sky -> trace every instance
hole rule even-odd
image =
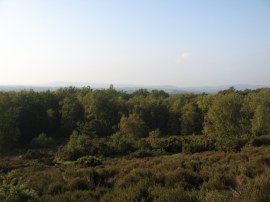
[[[245,84],[270,85],[270,0],[264,0],[161,0],[133,0],[48,0],[44,1],[30,0],[0,0],[0,85],[42,85],[61,81],[72,82],[147,85],[172,85],[180,87],[195,86],[209,86]]]

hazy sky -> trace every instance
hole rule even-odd
[[[39,0],[0,0],[0,85],[16,84],[29,85],[45,84],[56,81],[71,81],[122,84],[196,86],[247,84],[270,84],[270,0],[264,0],[139,0],[88,0]]]

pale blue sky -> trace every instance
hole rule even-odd
[[[78,0],[0,0],[0,85],[6,85],[11,84],[36,85],[59,81],[71,81],[122,84],[157,85],[196,86],[202,86],[244,84],[270,84],[270,0],[165,0],[161,1],[155,0],[95,0],[90,1]]]

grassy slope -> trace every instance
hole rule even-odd
[[[37,191],[40,196],[40,201],[152,201],[263,201],[268,201],[270,192],[270,147],[265,146],[261,147],[244,147],[240,153],[206,152],[191,154],[185,154],[181,153],[172,155],[155,157],[129,159],[124,157],[109,159],[104,159],[103,164],[92,168],[74,164],[51,164],[49,159],[27,160],[22,156],[5,157],[1,159],[1,167],[8,171],[12,171],[14,177],[23,179],[29,181],[29,186]]]

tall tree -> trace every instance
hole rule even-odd
[[[147,129],[145,124],[143,120],[137,115],[132,114],[128,117],[122,116],[122,117],[119,124],[120,132],[124,134],[132,135],[134,138],[138,138],[145,137],[147,134]]]
[[[258,93],[254,94],[252,94],[252,98],[250,102],[251,104],[251,108],[253,109],[254,115],[253,119],[251,120],[252,124],[252,132],[257,135],[259,135],[270,134],[270,89],[266,88],[262,89],[260,89]]]
[[[214,97],[213,103],[209,110],[205,121],[204,130],[207,134],[211,134],[221,136],[237,136],[242,134],[244,130],[243,130],[245,126],[242,124],[246,123],[242,115],[243,97],[237,93],[233,92],[229,91],[231,92],[221,93]]]
[[[13,104],[11,100],[13,99],[6,93],[5,94],[1,93],[0,96],[0,153],[4,153],[15,148],[16,148],[20,135],[20,131],[18,127],[18,122],[19,108],[16,108]]]

